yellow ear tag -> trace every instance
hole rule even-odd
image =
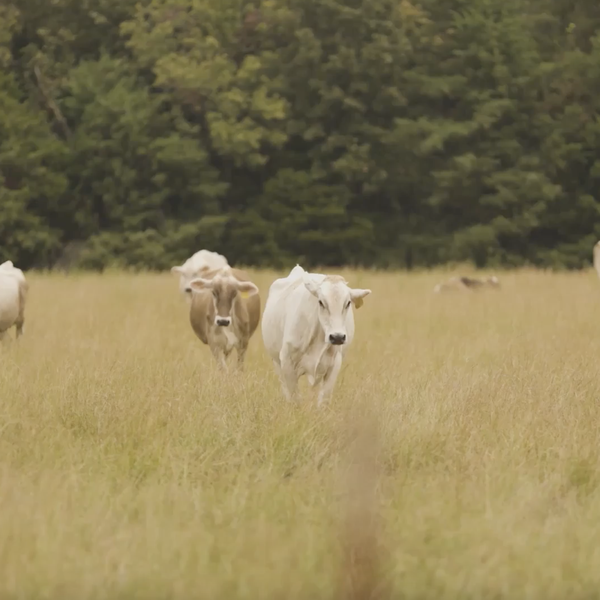
[[[249,294],[250,293],[242,291],[244,292],[240,292],[241,297],[244,298],[244,299],[249,297]]]

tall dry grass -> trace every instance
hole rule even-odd
[[[210,351],[193,336],[175,279],[169,275],[31,275],[25,337],[0,349],[0,598],[350,599],[593,598],[600,595],[600,284],[594,272],[558,275],[526,271],[503,275],[501,292],[436,296],[430,292],[441,274],[400,274],[346,273],[351,283],[374,290],[356,314],[357,333],[328,409],[317,410],[312,400],[296,407],[285,402],[258,333],[250,344],[245,375],[224,378],[216,371]],[[275,274],[259,273],[256,277],[263,300]]]

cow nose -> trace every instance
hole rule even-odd
[[[329,340],[331,344],[336,345],[341,345],[345,343],[346,339],[346,334],[336,333],[334,333],[329,335]]]
[[[217,325],[220,326],[229,326],[230,324],[230,320],[231,319],[227,318],[218,317],[216,320]]]

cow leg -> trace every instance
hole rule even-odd
[[[228,368],[228,364],[227,362],[231,353],[231,348],[227,349],[222,350],[223,362],[223,368]]]
[[[291,355],[289,348],[284,346],[280,355],[280,377],[283,393],[285,397],[288,401],[297,401],[297,388],[298,378],[294,362]]]
[[[342,357],[341,352],[337,352],[331,370],[327,373],[322,382],[318,397],[318,406],[320,407],[330,399],[334,387],[342,365]]]
[[[283,385],[283,377],[281,367],[279,360],[280,359],[272,359],[272,360],[274,367],[275,372],[278,377],[280,381],[281,385]]]
[[[248,345],[246,344],[240,344],[237,349],[237,367],[239,371],[243,371],[244,369],[244,364],[245,356],[247,349]]]
[[[273,364],[276,375],[281,379],[281,377],[282,377],[280,364],[278,359],[274,358],[275,359],[272,359]]]
[[[16,326],[16,339],[18,339],[24,332],[24,319],[22,319],[15,324]]]
[[[221,348],[215,346],[211,346],[211,350],[214,357],[218,364],[219,368],[226,370],[227,369],[226,358],[224,353]]]
[[[283,370],[279,361],[274,360],[273,362],[274,364],[276,373],[280,382],[280,386],[283,392],[286,399],[288,400],[292,400],[292,396],[288,393],[287,388],[286,380],[283,373]]]

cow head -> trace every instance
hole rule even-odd
[[[364,297],[371,293],[371,289],[356,289],[350,288],[341,276],[328,276],[318,283],[310,274],[304,273],[303,280],[305,286],[318,302],[318,317],[325,334],[325,340],[332,345],[343,345],[347,341],[346,318],[353,304],[357,309],[362,306]]]
[[[211,291],[215,310],[215,325],[226,327],[230,325],[232,319],[231,315],[234,302],[241,296],[250,296],[260,293],[257,287],[254,283],[247,281],[238,281],[233,275],[219,273],[213,279],[197,278],[192,280],[188,283],[192,291]]]
[[[198,269],[184,265],[182,266],[175,266],[171,268],[171,272],[180,275],[180,291],[189,299],[191,298],[192,290],[190,283],[195,279],[201,277],[209,271],[209,268],[205,266]]]

